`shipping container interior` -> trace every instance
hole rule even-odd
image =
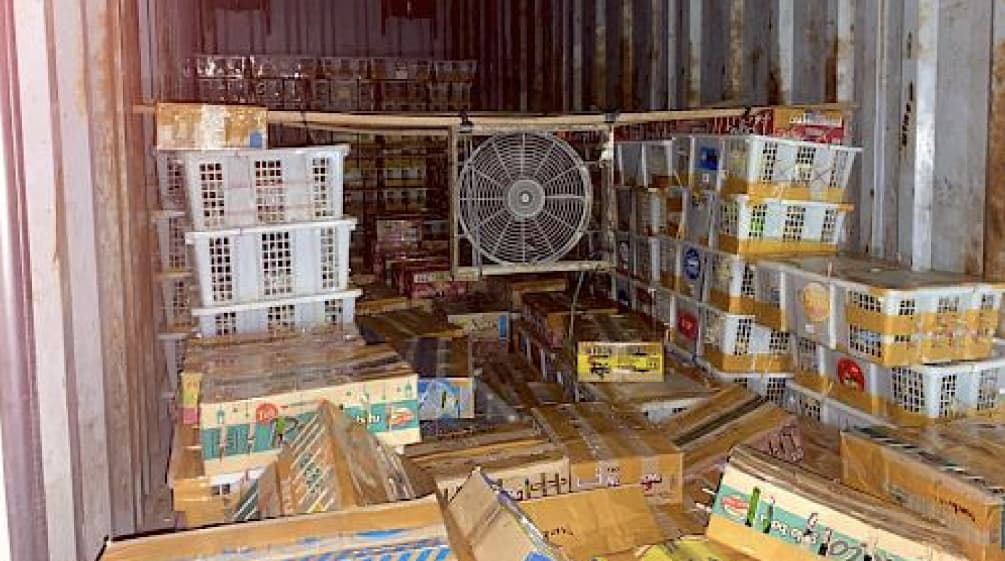
[[[1005,31],[1005,1],[977,0],[73,0],[62,2],[0,2],[0,349],[0,432],[6,485],[0,488],[0,559],[96,559],[107,538],[162,529],[173,395],[168,350],[159,322],[157,236],[161,221],[152,103],[199,99],[199,58],[295,55],[316,61],[325,58],[379,58],[413,61],[474,61],[474,74],[439,85],[420,81],[411,95],[408,77],[350,78],[349,110],[436,114],[452,122],[491,113],[511,115],[618,114],[826,103],[850,111],[850,144],[863,147],[847,189],[856,211],[847,221],[846,248],[915,267],[991,276],[1005,275]],[[348,137],[363,145],[383,142],[308,123],[270,128],[271,141],[298,146]],[[447,166],[446,128],[424,140],[433,157],[421,166],[423,181]],[[220,100],[248,101],[254,92],[216,77]],[[305,100],[282,108],[294,114],[318,109]],[[446,221],[447,201],[437,209]]]

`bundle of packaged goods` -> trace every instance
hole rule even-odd
[[[569,457],[571,487],[574,492],[608,486],[641,484],[648,499],[656,504],[677,504],[681,502],[683,466],[683,453],[647,421],[618,412],[605,403],[576,403],[540,407],[532,410],[532,414],[550,440],[557,445]]]
[[[568,457],[558,446],[550,441],[533,423],[523,421],[502,424],[407,446],[404,452],[409,459],[432,476],[441,494],[449,500],[455,496],[474,468],[479,467],[485,476],[508,493],[515,500],[526,500],[571,492]]]
[[[612,315],[600,314],[570,316],[567,329],[570,334],[568,349],[575,357],[578,380],[584,382],[658,382],[663,380],[664,364],[662,334],[653,330],[649,323],[636,314]]]
[[[508,350],[510,337],[510,313],[507,304],[496,297],[475,293],[459,299],[441,299],[436,302],[436,310],[451,323],[463,328],[471,340],[473,356],[478,357],[487,357],[504,353]]]
[[[285,443],[275,462],[268,466],[234,507],[234,521],[242,521],[332,511],[416,499],[435,493],[435,486],[429,476],[405,458],[398,455],[380,442],[361,425],[324,400],[316,413],[297,433],[293,440]]]
[[[184,405],[195,408],[198,414],[187,416],[199,429],[204,469],[207,475],[238,473],[267,465],[274,460],[282,443],[291,440],[314,415],[320,402],[325,399],[338,405],[387,445],[396,447],[420,441],[418,374],[388,345],[318,345],[316,338],[304,337],[266,343],[235,344],[229,347],[214,346],[202,353],[191,354],[182,379]]]
[[[1003,503],[1005,499],[1005,477],[1001,468],[1002,456],[1005,446],[1001,425],[967,420],[923,429],[862,428],[841,434],[842,482],[848,486],[895,503],[927,519],[942,523],[962,541],[969,558],[987,560],[1003,558]]]
[[[888,503],[745,447],[733,450],[720,482],[706,535],[709,539],[726,544],[753,558],[768,561],[780,559],[817,559],[824,557],[857,559],[963,560],[967,558],[955,533],[938,524],[923,521],[914,514],[892,503]]]
[[[785,461],[798,462],[803,456],[798,422],[794,416],[739,386],[731,384],[725,386],[699,404],[656,424],[661,435],[681,450],[684,456],[684,479],[701,477],[707,470],[723,464],[733,448],[741,444],[748,445]]]
[[[876,260],[841,256],[768,261],[759,263],[757,305],[774,324],[797,335],[794,352],[799,395],[793,395],[792,405],[821,418],[822,405],[810,403],[810,393],[820,393],[828,408],[826,421],[852,427],[873,424],[921,425],[939,419],[990,413],[1000,408],[1000,391],[1005,385],[1005,354],[994,343],[1003,286],[965,276],[938,272],[917,272]]]

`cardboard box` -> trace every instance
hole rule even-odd
[[[662,541],[662,534],[655,521],[641,489],[636,486],[612,487],[522,502],[518,505],[549,542],[574,561],[589,561],[599,556],[630,552]]]
[[[607,402],[617,409],[645,417],[650,422],[657,423],[700,403],[712,395],[715,391],[708,385],[702,383],[691,377],[669,373],[663,381],[630,383],[621,384],[615,383],[580,383],[584,393],[597,400]]]
[[[596,557],[595,561],[753,561],[751,557],[742,554],[724,545],[712,541],[702,536],[687,536],[665,544],[660,544],[639,548],[634,551],[600,557]]]
[[[265,107],[212,105],[193,103],[157,103],[155,110],[157,150],[209,150],[231,148],[266,148],[268,131],[267,112]]]
[[[405,341],[422,337],[453,338],[464,337],[465,333],[462,327],[450,323],[426,311],[411,309],[377,314],[370,316],[358,318],[356,323],[364,337],[370,342],[386,342]]]
[[[678,448],[642,419],[635,419],[619,413],[604,403],[576,403],[535,408],[532,413],[550,439],[569,456],[572,487],[574,491],[622,485],[641,485],[649,499],[657,503],[680,503],[682,495],[683,455]]]
[[[338,405],[387,445],[395,447],[420,440],[417,375],[388,345],[364,346],[317,348],[310,352],[302,348],[299,352],[257,357],[258,368],[243,367],[255,362],[250,355],[233,366],[226,360],[201,363],[201,369],[191,371],[201,378],[198,391],[200,440],[207,474],[231,473],[266,465],[274,459],[282,443],[295,437],[297,432],[315,413],[319,402],[326,400]]]
[[[431,421],[447,419],[469,419],[475,417],[475,378],[418,378],[419,404],[419,418],[423,421]]]
[[[561,293],[532,293],[522,296],[523,305],[521,319],[525,321],[544,337],[552,348],[563,348],[568,332],[568,319],[573,309],[571,296]],[[616,302],[581,295],[576,302],[575,310],[578,316],[590,314],[616,314],[619,310]]]
[[[452,499],[476,467],[480,468],[484,476],[503,489],[515,500],[524,500],[572,492],[569,477],[569,461],[565,454],[530,423],[508,423],[469,434],[447,435],[437,441],[410,445],[405,448],[405,455],[433,477],[441,494],[448,500]]]
[[[474,559],[500,561],[571,561],[558,548],[552,545],[506,492],[495,490],[481,472],[476,470],[466,481],[459,491],[447,504],[446,517],[457,540],[463,543],[463,547],[473,554]]]
[[[507,276],[492,279],[490,286],[493,292],[503,298],[508,304],[511,311],[520,312],[523,308],[523,295],[530,293],[557,292],[562,293],[568,289],[567,277],[563,276],[536,276],[528,278]]]
[[[436,307],[447,319],[451,323],[462,327],[472,340],[479,341],[497,341],[508,342],[510,333],[510,313],[505,304],[494,298],[485,296],[481,294],[473,294],[461,299],[442,300],[436,301]]]
[[[509,404],[517,410],[528,410],[535,407],[566,402],[564,390],[561,385],[551,382],[543,382],[522,356],[511,354],[504,354],[495,357],[485,364],[479,379]]]
[[[267,468],[235,507],[234,521],[240,521],[323,512],[415,499],[435,493],[435,486],[431,478],[408,460],[383,445],[364,428],[328,402],[323,402],[314,417],[304,425],[293,440],[284,445],[275,462]]]
[[[863,559],[866,554],[873,559],[962,560],[967,559],[952,532],[937,524],[925,522],[912,513],[868,495],[840,485],[746,447],[738,447],[732,453],[719,486],[706,536],[712,540],[730,545],[745,554],[763,561],[819,559],[823,556],[844,559]]]
[[[207,528],[110,542],[100,558],[101,561],[219,561],[241,557],[248,559],[336,559],[348,561],[365,561],[386,556],[391,559],[433,559],[446,561],[471,560],[453,546],[437,497],[431,496],[423,499],[307,516],[290,517]]]
[[[627,314],[623,315],[585,315],[572,321],[572,337],[570,344],[575,353],[578,380],[582,382],[658,382],[663,380],[664,364],[663,337],[638,315]]]
[[[231,474],[205,475],[198,428],[177,423],[173,434],[167,476],[167,481],[172,497],[172,509],[181,516],[184,527],[192,528],[228,522],[232,519],[234,508],[247,488],[252,485],[262,471],[260,468]]]
[[[696,477],[710,468],[724,463],[732,447],[744,444],[790,462],[798,462],[804,457],[796,417],[739,386],[730,384],[724,387],[703,402],[657,424],[661,433],[684,452],[684,479]]]
[[[960,538],[971,559],[1005,559],[1003,504],[1005,497],[1005,472],[1002,468],[1002,442],[983,438],[976,424],[951,425],[917,430],[911,429],[863,428],[841,433],[842,481],[849,486],[896,503],[928,519],[939,521]]]
[[[435,378],[452,377],[457,378],[472,377],[473,371],[470,341],[466,337],[456,338],[420,337],[414,339],[393,342],[392,345],[401,356],[405,360],[416,370],[420,377]]]

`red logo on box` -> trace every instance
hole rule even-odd
[[[694,315],[687,313],[682,313],[678,315],[677,328],[687,339],[696,340],[698,333],[698,320]]]

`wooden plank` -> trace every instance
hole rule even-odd
[[[67,373],[71,350],[65,323],[70,312],[64,288],[64,268],[65,248],[61,239],[63,206],[61,199],[62,169],[57,163],[60,147],[52,104],[56,103],[50,55],[47,46],[49,38],[45,6],[41,3],[16,3],[11,13],[17,33],[12,41],[18,68],[33,68],[41,71],[20,73],[11,93],[18,101],[24,125],[20,131],[21,170],[23,174],[31,299],[32,332],[44,335],[44,345],[36,342],[33,355],[36,377],[35,386],[39,419],[38,429],[42,450],[40,469],[44,487],[44,511],[49,556],[59,559],[74,559],[79,555],[75,533],[76,509],[67,386]]]
[[[988,128],[988,139],[987,178],[1005,178],[1005,0],[995,0],[993,4],[990,109]],[[1005,181],[987,181],[985,202],[984,271],[987,275],[999,278],[1005,277]]]
[[[70,330],[72,337],[68,342],[72,354],[68,364],[71,374],[66,381],[77,405],[70,412],[71,433],[76,441],[72,457],[66,459],[78,469],[79,500],[75,503],[77,551],[82,555],[97,552],[111,529],[111,511],[108,454],[87,452],[108,449],[105,417],[104,368],[102,353],[101,311],[93,305],[99,298],[99,276],[96,250],[94,200],[92,178],[90,127],[87,112],[63,109],[58,112],[59,148],[56,157],[63,177],[75,178],[72,188],[60,188],[60,204],[65,213],[65,236],[66,252],[64,264],[69,281],[66,285]],[[90,65],[86,47],[83,13],[77,10],[62,10],[52,21],[56,91],[72,91],[85,82]],[[148,94],[152,94],[152,74],[148,57],[143,65],[146,71]],[[86,106],[88,94],[81,92],[82,102]]]
[[[597,110],[603,111],[607,109],[607,46],[606,2],[602,0],[595,0],[594,25],[593,84],[593,104]]]

